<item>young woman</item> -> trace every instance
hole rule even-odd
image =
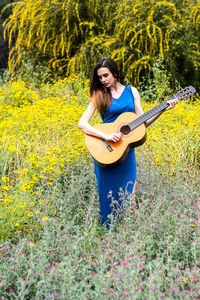
[[[108,123],[113,122],[117,119],[119,115],[125,112],[133,112],[139,116],[144,113],[141,106],[139,93],[135,87],[127,86],[120,83],[119,78],[119,72],[116,63],[110,58],[104,57],[97,62],[93,69],[90,84],[90,94],[91,100],[89,106],[83,114],[78,125],[85,133],[91,135],[104,139],[108,141],[117,142],[122,138],[122,133],[114,132],[110,134],[106,134],[90,125],[89,122],[95,111],[97,109],[101,116],[103,123]],[[108,217],[111,213],[111,198],[116,199],[121,207],[122,202],[119,198],[119,190],[121,188],[129,194],[134,194],[136,177],[136,168],[135,149],[132,148],[124,161],[120,165],[108,168],[103,168],[94,161],[100,205],[101,225],[105,224],[109,229],[109,221]],[[145,125],[147,127],[158,118],[161,113],[160,113],[147,121]],[[168,109],[174,107],[178,101],[170,99]],[[109,193],[111,193],[113,197],[108,197]]]

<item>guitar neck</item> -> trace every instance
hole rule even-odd
[[[146,113],[145,113],[133,121],[126,125],[122,126],[121,131],[123,134],[127,134],[131,131],[145,122],[160,112],[166,109],[169,105],[167,102],[168,101],[165,101],[157,106]],[[176,93],[175,95],[168,99],[169,100],[177,99],[180,100],[184,99],[184,98],[192,96],[196,91],[194,87],[193,86],[189,86],[184,89]]]
[[[145,122],[160,112],[166,109],[169,105],[166,101],[162,103],[155,107],[149,111],[140,116],[135,120],[129,123],[128,126],[129,126],[131,131]],[[171,98],[167,100],[170,100],[176,98],[174,97]]]

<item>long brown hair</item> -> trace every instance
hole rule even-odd
[[[119,80],[119,73],[118,68],[115,62],[115,61],[110,58],[106,57],[104,57],[97,61],[97,62],[93,69],[90,82],[90,94],[91,100],[96,106],[98,110],[101,114],[104,114],[111,104],[112,102],[112,97],[110,89],[103,86],[99,79],[98,75],[97,74],[97,70],[102,67],[107,67],[116,79],[117,80]]]

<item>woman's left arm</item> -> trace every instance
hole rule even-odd
[[[134,103],[135,111],[136,115],[140,116],[145,113],[143,111],[143,110],[141,106],[140,100],[140,96],[138,90],[136,88],[132,87],[132,91],[134,96]],[[163,111],[157,114],[156,115],[145,122],[145,126],[147,127],[153,123],[164,111],[175,107],[175,106],[178,102],[177,98],[172,100],[168,100],[167,103],[169,103],[169,106]]]

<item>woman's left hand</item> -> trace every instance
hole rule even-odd
[[[169,105],[166,109],[167,110],[174,108],[175,106],[178,102],[178,100],[176,99],[172,99],[172,100],[165,101],[170,104]]]

